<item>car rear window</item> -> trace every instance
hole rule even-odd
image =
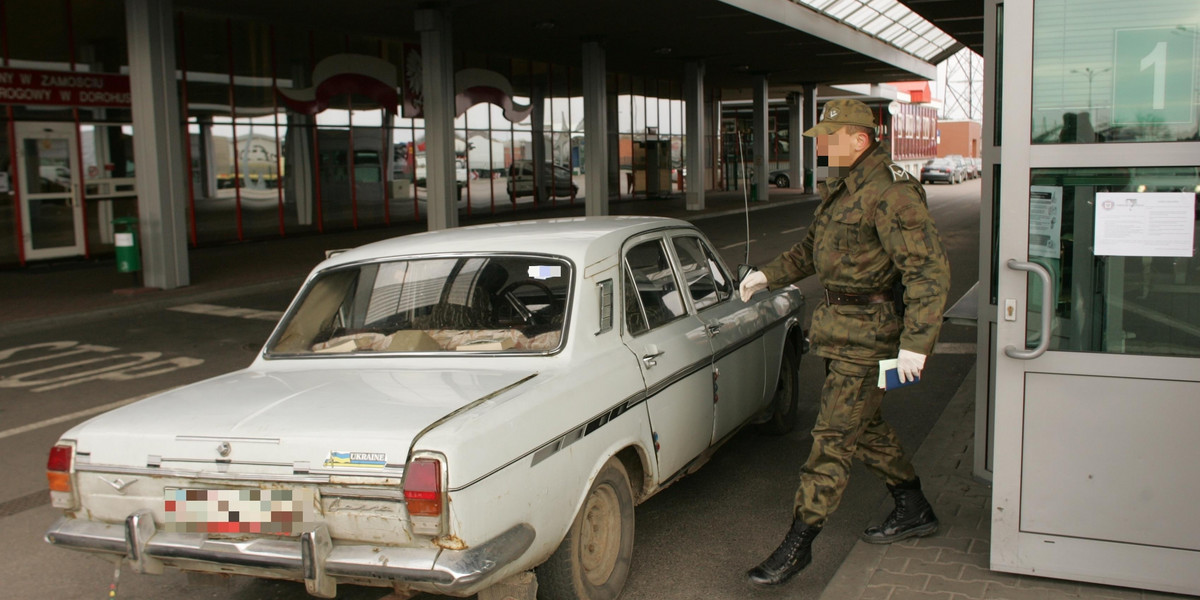
[[[267,356],[344,355],[398,353],[553,352],[562,344],[570,294],[571,266],[567,260],[549,257],[498,255],[387,261],[348,266],[323,272],[307,285],[294,309],[289,312],[268,345]]]

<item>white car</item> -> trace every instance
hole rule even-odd
[[[612,598],[622,589],[631,563],[635,506],[705,462],[714,449],[749,422],[779,434],[795,426],[804,298],[795,287],[760,293],[744,304],[733,277],[702,233],[684,221],[651,217],[598,217],[489,224],[400,237],[336,254],[316,267],[255,361],[245,369],[157,395],[91,419],[67,431],[50,453],[48,474],[53,504],[64,512],[45,534],[51,544],[106,555],[143,573],[161,573],[163,567],[303,581],[312,595],[333,598],[340,582],[464,597],[534,569],[540,597],[557,600]]]

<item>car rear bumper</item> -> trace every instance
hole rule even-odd
[[[518,524],[491,540],[465,550],[448,550],[437,548],[409,548],[362,544],[334,544],[323,524],[299,537],[215,538],[203,533],[177,533],[157,531],[149,511],[141,511],[128,517],[123,525],[61,517],[45,534],[46,541],[55,545],[77,550],[118,555],[129,560],[137,573],[161,573],[164,565],[197,571],[197,563],[223,566],[222,572],[243,571],[247,574],[306,582],[309,593],[321,597],[334,597],[338,577],[381,582],[403,582],[413,589],[438,593],[460,595],[475,589],[494,572],[518,559],[532,543],[536,534],[530,524]]]

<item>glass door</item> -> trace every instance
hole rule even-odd
[[[995,345],[995,416],[991,567],[996,570],[1177,592],[1200,590],[1200,515],[1194,508],[1200,488],[1200,462],[1181,458],[1200,445],[1200,258],[1197,253],[1200,183],[1199,96],[1200,5],[1193,0],[1148,0],[1133,5],[1122,0],[1004,2],[1000,149]]]
[[[20,122],[15,124],[18,161],[18,180],[25,256],[28,261],[84,254],[83,212],[79,186],[80,174],[74,126],[69,123],[40,123]]]

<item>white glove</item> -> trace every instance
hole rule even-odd
[[[744,277],[740,284],[739,288],[741,300],[746,303],[754,293],[767,287],[768,283],[766,276],[760,271],[753,271]]]
[[[898,352],[897,369],[901,384],[911,380],[915,380],[919,377],[925,361],[926,357],[925,355],[902,349]]]

